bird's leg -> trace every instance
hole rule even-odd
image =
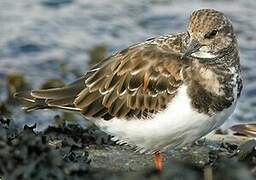
[[[159,151],[156,151],[154,154],[154,159],[156,168],[158,171],[162,171],[162,162],[161,155]]]

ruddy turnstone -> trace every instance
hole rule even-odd
[[[237,42],[231,22],[223,13],[212,9],[202,9],[193,12],[188,23],[187,32],[177,33],[150,39],[146,41],[129,47],[108,57],[95,66],[82,77],[76,81],[64,87],[46,90],[32,90],[29,95],[18,92],[17,96],[33,103],[27,110],[50,108],[57,108],[80,112],[85,116],[90,118],[92,122],[102,130],[113,136],[113,140],[120,144],[127,144],[135,147],[140,153],[154,153],[157,170],[162,168],[160,152],[168,147],[175,148],[190,144],[223,124],[233,111],[242,88],[242,82],[240,72],[239,56]]]

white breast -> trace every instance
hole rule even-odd
[[[209,117],[208,115],[195,111],[191,106],[191,101],[187,94],[187,89],[185,85],[182,85],[179,89],[177,94],[165,110],[155,115],[154,115],[152,119],[137,119],[127,120],[114,118],[114,119],[108,121],[102,120],[96,120],[94,123],[104,131],[112,135],[114,140],[121,144],[126,143],[133,146],[136,146],[138,151],[143,152],[151,153],[158,150],[161,150],[169,146],[174,148],[182,146],[192,142],[205,135],[215,128],[221,125],[225,120],[229,116],[233,110],[228,110],[220,115]]]

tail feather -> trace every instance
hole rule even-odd
[[[76,97],[77,96],[72,96],[70,97],[57,99],[53,99],[47,100],[47,103],[50,105],[69,105],[73,104],[73,102]]]
[[[61,88],[57,88],[44,90],[32,90],[31,92],[31,96],[35,97],[33,98],[51,99],[56,99],[65,98],[70,96],[70,94],[76,94],[80,92],[81,90],[80,88],[72,87],[65,87]]]
[[[57,88],[42,90],[35,90],[24,92],[19,92],[14,95],[15,97],[23,100],[30,103],[29,104],[28,106],[23,108],[24,110],[29,111],[37,110],[38,109],[55,108],[74,111],[79,111],[82,109],[74,107],[73,101],[74,101],[77,96],[85,87],[85,81],[86,77],[85,76],[68,85],[61,88]]]
[[[35,103],[35,100],[33,96],[32,97],[30,91],[21,91],[23,92],[18,92],[14,94],[14,97],[18,99],[21,99],[28,102]]]
[[[76,81],[66,86],[61,88],[57,88],[42,90],[32,90],[30,95],[36,98],[51,99],[57,99],[70,97],[72,95],[77,94],[82,91],[85,87],[85,81],[86,77],[82,77]]]
[[[27,112],[30,112],[35,110],[44,109],[60,109],[70,111],[75,111],[79,112],[82,110],[79,108],[64,106],[50,105],[44,106],[40,106],[36,104],[34,105],[21,108]]]

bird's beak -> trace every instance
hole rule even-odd
[[[201,47],[200,43],[195,39],[192,39],[189,43],[185,51],[184,52],[181,57],[182,59],[186,57],[188,57],[193,53],[199,50]]]

